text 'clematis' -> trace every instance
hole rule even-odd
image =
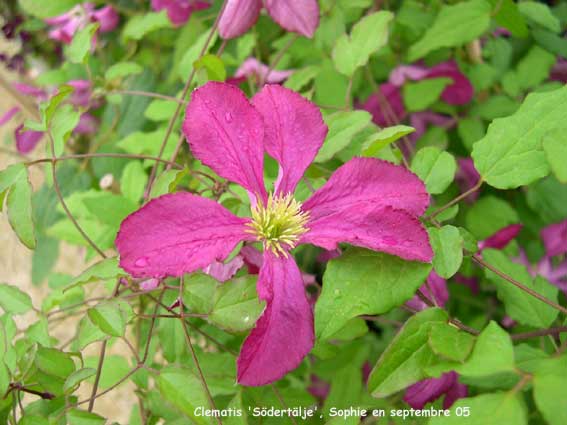
[[[413,174],[404,168],[374,158],[355,158],[338,168],[325,184],[302,204],[293,198],[295,188],[322,145],[328,130],[317,107],[295,92],[277,85],[266,85],[250,102],[238,88],[229,84],[211,82],[194,91],[187,109],[183,129],[194,156],[221,176],[244,187],[251,198],[251,218],[239,218],[213,200],[182,192],[165,195],[153,200],[124,220],[116,240],[121,267],[137,278],[156,278],[183,275],[203,268],[216,261],[223,261],[241,241],[263,243],[263,258],[257,285],[259,297],[266,302],[266,308],[244,343],[237,361],[239,383],[253,386],[267,384],[280,378],[298,366],[311,349],[314,341],[312,309],[306,295],[302,275],[290,251],[298,245],[308,243],[331,250],[343,242],[399,256],[408,260],[431,261],[432,253],[427,234],[418,218],[428,206],[429,197],[422,182]],[[273,192],[267,192],[263,180],[263,161],[265,152],[277,160],[280,170]]]

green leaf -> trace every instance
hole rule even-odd
[[[436,308],[430,308],[422,311],[409,318],[380,357],[373,369],[368,380],[368,388],[373,397],[381,398],[386,397],[409,386],[427,377],[424,369],[435,361],[435,355],[428,346],[427,342],[430,329],[434,324],[446,322],[448,316],[443,310]]]
[[[497,231],[511,224],[515,224],[520,222],[518,214],[511,206],[511,205],[502,199],[492,195],[481,197],[468,211],[465,219],[466,227],[479,241],[487,238]]]
[[[70,355],[59,350],[51,348],[42,347],[40,346],[37,351],[35,358],[35,365],[39,370],[48,375],[59,378],[65,379],[75,371],[75,365]]]
[[[566,129],[562,128],[558,129],[552,130],[545,134],[543,141],[543,147],[547,160],[554,175],[562,183],[567,183],[567,167],[564,166],[567,162],[567,140],[565,139]]]
[[[97,371],[93,368],[84,368],[76,371],[69,375],[65,382],[63,389],[66,393],[72,391],[83,381],[95,375]]]
[[[549,327],[554,321],[558,314],[557,310],[541,301],[489,270],[485,269],[486,277],[491,280],[497,288],[498,298],[503,301],[507,314],[513,319],[523,324],[539,328]],[[514,263],[501,251],[491,249],[483,250],[483,258],[498,270],[513,278],[527,287],[552,301],[557,302],[558,289],[539,275],[533,280],[525,266]]]
[[[533,381],[534,397],[537,406],[549,425],[563,425],[567,423],[567,410],[565,407],[564,390],[565,382],[567,382],[567,356],[563,355],[562,357],[547,360],[536,370]]]
[[[131,39],[136,40],[140,40],[149,33],[163,28],[167,28],[171,26],[165,10],[158,13],[151,12],[144,15],[136,15],[129,19],[122,32],[122,38],[125,40]]]
[[[131,75],[135,75],[140,74],[143,70],[142,66],[137,63],[133,62],[119,62],[112,65],[106,70],[105,75],[105,80],[110,81],[120,79],[122,79]]]
[[[493,16],[497,23],[510,31],[515,37],[524,38],[529,35],[528,29],[524,18],[520,12],[517,4],[512,0],[491,0],[492,5],[495,9],[494,16]]]
[[[202,69],[206,70],[207,76],[209,81],[224,81],[227,75],[225,67],[223,61],[218,56],[211,54],[207,54],[195,61],[194,66],[196,70]]]
[[[207,54],[210,47],[214,45],[216,41],[217,37],[217,33],[214,34],[208,45],[208,47],[204,53],[203,51],[204,47],[205,47],[209,37],[209,32],[208,30],[199,36],[199,37],[189,49],[187,50],[178,66],[177,75],[181,80],[185,81],[191,73],[201,53]]]
[[[24,179],[27,179],[27,171],[26,166],[22,163],[17,163],[7,167],[5,170],[0,171],[0,193],[3,192],[17,182]]]
[[[488,128],[486,136],[474,144],[472,155],[476,168],[487,183],[497,188],[504,189],[513,188],[528,184],[548,174],[549,168],[542,145],[542,141],[545,134],[552,129],[560,128],[563,118],[567,112],[567,86],[557,90],[540,93],[532,93],[528,95],[516,113],[508,117],[494,120]]]
[[[315,65],[311,65],[297,70],[285,81],[284,86],[291,89],[295,91],[299,91],[315,78],[320,71],[319,67]]]
[[[415,173],[425,182],[427,190],[431,194],[441,194],[450,185],[454,178],[457,168],[455,159],[451,154],[436,147],[426,147],[419,150],[412,161],[411,170]]]
[[[66,417],[68,425],[103,425],[107,422],[106,419],[96,414],[81,410],[77,409],[72,409],[67,412]]]
[[[435,354],[445,359],[463,363],[472,350],[475,340],[473,336],[447,323],[439,323],[431,326],[428,342],[429,346]]]
[[[58,109],[59,105],[67,99],[74,91],[74,87],[67,85],[61,85],[56,94],[50,98],[48,102],[42,104],[40,108],[41,112],[42,112],[43,124],[49,126],[52,120],[55,113]],[[47,129],[46,126],[43,130]]]
[[[6,313],[19,314],[25,313],[33,308],[33,305],[30,296],[16,287],[8,284],[0,284],[0,305]]]
[[[8,193],[7,200],[8,218],[11,226],[17,235],[20,241],[26,246],[31,249],[36,248],[36,241],[32,211],[32,188],[26,173],[23,177],[16,181],[11,187]]]
[[[460,46],[473,40],[480,36],[488,29],[490,22],[491,7],[486,1],[480,0],[472,0],[452,5],[443,5],[432,26],[428,29],[423,37],[418,42],[411,46],[408,55],[409,62],[412,62],[439,48]]]
[[[118,382],[128,373],[132,370],[132,369],[124,355],[109,355],[107,354],[103,363],[99,384],[101,389],[106,389],[114,385]],[[97,369],[99,361],[99,356],[90,356],[85,359],[85,366],[91,369]],[[91,384],[95,381],[92,376],[88,379]]]
[[[106,280],[126,274],[119,266],[117,257],[112,257],[100,261],[91,266],[73,280],[66,286],[65,291],[82,284],[97,280]]]
[[[52,117],[50,126],[54,144],[55,155],[60,156],[64,151],[65,144],[78,124],[80,119],[81,113],[73,108],[73,106],[69,104],[64,104],[55,111]]]
[[[325,272],[323,289],[315,308],[315,329],[317,338],[326,339],[338,331],[352,318],[364,314],[380,314],[385,313],[409,300],[424,281],[431,269],[431,265],[426,263],[406,261],[394,256],[357,248],[350,248],[340,258],[330,261]]]
[[[431,78],[416,82],[410,82],[403,85],[403,97],[404,103],[408,111],[412,112],[425,110],[440,98],[442,92],[448,85],[452,84],[452,80],[448,78]]]
[[[124,168],[120,184],[122,194],[128,199],[137,204],[138,204],[143,196],[148,177],[143,168],[141,162],[137,161],[131,161]]]
[[[169,121],[174,114],[177,107],[176,103],[169,100],[154,99],[148,106],[144,113],[145,117],[153,121]]]
[[[210,276],[203,273],[194,273],[187,279],[184,286],[183,301],[184,305],[188,307],[189,311],[201,314],[206,314],[210,313],[214,305],[214,296],[218,282]]]
[[[388,25],[393,19],[393,14],[388,11],[380,11],[366,16],[361,19],[353,26],[350,37],[345,34],[338,38],[332,53],[333,61],[337,70],[343,74],[351,77],[357,69],[365,65],[368,61],[371,54],[377,51],[385,45],[388,39]]]
[[[451,408],[449,416],[439,416],[431,418],[428,425],[527,425],[527,411],[523,399],[520,394],[512,392],[499,392],[479,395],[475,397],[459,399]]]
[[[315,158],[315,162],[324,162],[330,160],[337,153],[346,147],[351,141],[356,134],[370,124],[372,117],[367,111],[343,111],[334,113],[325,117],[325,121],[329,128],[329,132],[323,145]]]
[[[237,278],[219,285],[216,291],[214,304],[211,312],[208,317],[209,321],[222,329],[235,332],[242,332],[253,327],[259,317],[264,309],[264,303],[258,299],[256,288],[256,276],[246,276],[241,278]]]
[[[528,20],[537,24],[555,33],[559,33],[561,30],[561,25],[559,20],[545,4],[533,1],[523,1],[518,4],[518,6],[520,13],[525,16]]]
[[[94,22],[87,25],[75,34],[71,42],[65,50],[66,56],[69,61],[73,63],[86,63],[88,59],[92,46],[92,39],[100,25],[98,22]]]
[[[19,4],[26,13],[41,19],[49,18],[60,15],[68,11],[78,4],[84,2],[81,0],[59,0],[51,2],[52,1],[38,0],[18,0]]]
[[[88,310],[88,315],[90,319],[100,330],[109,335],[119,337],[123,336],[125,331],[128,318],[128,312],[124,307],[126,303],[119,303],[115,301],[110,301],[99,304]]]
[[[412,133],[416,130],[412,127],[401,125],[397,125],[382,129],[373,135],[362,147],[362,155],[365,157],[373,157],[382,149],[386,146],[407,135]]]
[[[190,419],[197,424],[209,424],[210,420],[204,416],[197,416],[194,411],[199,407],[208,408],[208,403],[207,398],[200,381],[195,375],[186,369],[170,367],[161,370],[157,380],[157,386],[163,398]]]
[[[453,276],[459,269],[461,265],[463,257],[463,240],[461,234],[457,228],[450,225],[446,225],[439,229],[435,228],[429,228],[428,231],[432,248],[434,252],[433,265],[436,272],[442,277],[447,279]]]

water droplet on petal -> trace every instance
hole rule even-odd
[[[228,123],[232,122],[233,118],[232,113],[230,112],[226,112],[225,115],[225,119],[227,123]]]
[[[137,259],[134,264],[137,267],[144,267],[148,265],[148,261],[147,257],[141,257]]]

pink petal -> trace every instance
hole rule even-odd
[[[219,22],[219,33],[222,38],[227,39],[231,39],[244,34],[254,25],[258,18],[262,7],[262,0],[227,0],[225,10]]]
[[[109,5],[102,8],[94,12],[92,15],[95,20],[100,23],[99,31],[103,33],[108,32],[114,30],[118,26],[119,20],[119,15],[113,7]]]
[[[325,139],[328,129],[322,118],[320,111],[316,106],[292,90],[276,85],[266,85],[253,99],[253,104],[262,116],[265,124],[264,143],[266,151],[277,160],[280,166],[280,170],[275,190],[279,193],[293,193],[297,184],[302,177],[305,171],[317,154]]]
[[[250,77],[254,77],[255,81],[261,81],[269,84],[276,83],[280,83],[286,80],[295,71],[291,70],[272,70],[266,65],[262,63],[252,56],[243,62],[234,74],[233,80],[238,84]]]
[[[430,300],[434,301],[437,306],[444,307],[449,297],[448,289],[446,280],[439,276],[435,271],[431,271],[427,279],[427,284],[423,284],[419,289],[423,295],[424,295]],[[428,308],[428,305],[417,295],[416,295],[406,303],[407,306],[418,311]]]
[[[410,140],[415,141],[419,139],[426,132],[428,124],[447,129],[453,127],[456,123],[456,119],[430,111],[423,111],[410,114],[410,125],[415,128],[415,132],[409,135]]]
[[[468,393],[468,389],[466,385],[459,382],[456,378],[453,384],[446,393],[443,403],[443,409],[449,409],[458,399],[467,397]]]
[[[302,238],[301,243],[311,243],[329,250],[336,249],[340,241],[396,255],[409,260],[430,261],[433,256],[427,233],[417,217],[425,211],[429,203],[429,197],[422,182],[415,175],[404,168],[387,162],[372,158],[354,158],[335,171],[326,184],[315,192],[303,205],[303,209],[311,214],[307,225],[309,232]]]
[[[88,106],[91,96],[91,82],[87,80],[70,80],[66,84],[74,88],[74,91],[69,98],[69,102],[77,106]]]
[[[1,116],[0,117],[0,126],[4,125],[8,122],[20,111],[20,107],[13,107],[7,111]]]
[[[176,26],[180,26],[188,21],[193,12],[208,8],[212,5],[209,2],[197,0],[152,0],[152,8],[157,11],[164,9],[167,9],[168,19]]]
[[[24,83],[15,82],[11,85],[19,92],[24,95],[29,96],[35,97],[39,100],[47,100],[47,94],[44,90]]]
[[[404,397],[404,401],[409,404],[412,408],[421,410],[428,403],[437,399],[451,389],[457,378],[456,372],[450,372],[442,375],[438,378],[431,378],[420,381],[407,388]]]
[[[420,80],[426,77],[429,70],[425,67],[417,65],[400,65],[391,71],[389,78],[389,82],[394,85],[400,87],[409,79],[412,80]]]
[[[505,248],[519,233],[522,230],[523,226],[522,224],[512,224],[501,229],[496,232],[490,236],[486,239],[478,243],[478,249],[481,251],[488,248],[501,249]]]
[[[552,224],[542,229],[541,234],[545,247],[547,256],[551,257],[567,253],[567,219],[561,222]]]
[[[243,258],[244,262],[248,269],[249,274],[258,274],[263,263],[263,254],[259,250],[254,247],[250,245],[246,245],[241,248],[240,254]]]
[[[244,265],[244,261],[242,255],[237,255],[227,263],[215,261],[208,266],[203,269],[203,272],[211,276],[220,282],[224,282],[232,278],[240,269]]]
[[[265,0],[266,8],[269,14],[280,26],[289,31],[298,33],[308,38],[312,38],[319,24],[319,8],[317,0]]]
[[[239,242],[248,238],[244,228],[247,220],[235,216],[219,204],[209,199],[182,192],[162,196],[151,201],[140,209],[127,217],[122,223],[115,242],[120,256],[120,266],[134,277],[149,277],[162,278],[168,276],[179,276],[206,267],[214,261],[223,261]]]
[[[193,154],[206,165],[215,171],[218,175],[241,185],[254,195],[260,195],[262,199],[266,199],[266,193],[263,182],[263,157],[264,153],[263,144],[264,128],[262,118],[258,112],[245,97],[242,91],[236,87],[225,83],[210,82],[193,92],[191,100],[187,108],[183,126],[183,132],[187,138]]]
[[[267,302],[266,308],[253,329],[244,342],[237,361],[238,375],[238,382],[243,385],[254,386],[264,385],[282,378],[287,373],[296,368],[311,349],[314,342],[313,319],[312,311],[307,299],[301,274],[294,259],[290,256],[283,258],[277,257],[269,251],[264,254],[264,263],[258,279],[258,291],[259,297]]]
[[[140,282],[139,285],[141,290],[146,292],[151,291],[157,288],[162,280],[155,278],[149,278],[151,279],[146,279]]]
[[[25,154],[31,152],[36,146],[43,137],[43,132],[29,130],[23,131],[23,124],[19,125],[15,130],[16,147],[19,153]]]
[[[447,77],[453,80],[453,83],[447,86],[444,90],[441,97],[446,103],[454,105],[461,105],[470,102],[474,95],[474,88],[466,76],[460,71],[456,62],[452,61],[441,63],[431,68],[427,74],[427,78],[432,78]]]
[[[360,108],[365,110],[372,114],[374,123],[382,127],[391,126],[396,124],[402,120],[406,115],[406,113],[402,97],[398,88],[392,84],[386,83],[380,86],[378,90],[382,96],[380,96],[376,93],[370,95],[364,103],[359,106]]]
[[[89,113],[83,113],[80,117],[79,122],[73,131],[74,133],[79,134],[93,134],[97,131],[98,125],[98,120],[94,116]]]

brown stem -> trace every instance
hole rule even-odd
[[[514,340],[519,340],[528,339],[541,336],[553,335],[557,335],[561,333],[567,332],[567,327],[554,327],[556,328],[542,329],[538,330],[529,332],[513,334],[510,336]]]
[[[274,69],[282,59],[284,55],[298,38],[298,34],[292,34],[289,40],[283,48],[279,51],[270,64],[265,76],[259,76],[258,81],[258,87],[261,88],[268,79]]]
[[[157,93],[150,92],[137,90],[114,90],[107,93],[110,94],[126,95],[147,97],[170,101],[183,105],[186,104],[186,101],[170,96],[165,95]]]
[[[451,207],[478,190],[482,186],[483,182],[482,177],[474,186],[465,192],[464,192],[458,196],[429,215],[424,218],[427,219],[431,219],[435,217],[446,210]]]
[[[30,166],[42,163],[52,162],[53,163],[65,160],[89,158],[126,158],[148,160],[152,160],[168,164],[168,166],[173,167],[179,169],[184,169],[180,164],[175,163],[156,157],[145,155],[132,154],[120,153],[90,153],[86,154],[79,154],[67,155],[59,157],[53,158],[43,158],[23,163],[27,166]]]

